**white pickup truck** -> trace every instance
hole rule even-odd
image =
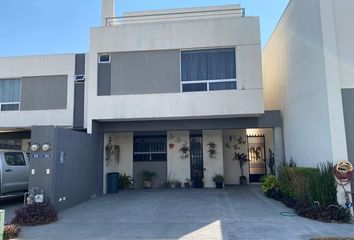
[[[13,195],[22,194],[28,190],[29,174],[29,162],[27,153],[22,151],[14,150],[0,150],[0,197],[4,197]]]

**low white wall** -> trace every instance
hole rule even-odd
[[[241,172],[240,168],[239,161],[233,160],[234,156],[234,145],[237,144],[241,148],[236,152],[243,153],[247,154],[247,143],[238,144],[237,140],[241,137],[243,142],[247,142],[247,135],[245,129],[236,129],[234,130],[224,130],[222,136],[223,138],[224,168],[225,184],[239,184],[239,177],[241,176]],[[249,180],[249,168],[248,164],[244,164],[243,169],[244,174]]]
[[[182,153],[180,149],[184,144],[190,145],[189,131],[171,131],[167,133],[167,180],[177,180],[181,182],[183,187],[183,184],[186,180],[191,178],[190,161],[190,153],[187,158],[182,158]]]
[[[212,178],[217,174],[224,175],[223,150],[223,145],[222,130],[204,130],[202,134],[203,134],[203,161],[204,167],[206,170],[204,172],[204,187],[209,188],[214,188],[215,184]],[[209,148],[208,144],[211,143],[215,143],[216,145],[216,153],[214,157],[212,158],[209,153]]]
[[[126,132],[124,133],[106,133],[104,136],[104,156],[103,154],[104,162],[103,160],[104,168],[103,166],[104,171],[103,188],[103,192],[106,193],[106,174],[112,172],[119,172],[121,175],[126,174],[133,177],[133,132]],[[120,152],[119,162],[112,160],[109,165],[106,160],[106,154],[105,147],[108,143],[109,137],[111,137],[112,141],[112,145],[116,145],[119,146]]]

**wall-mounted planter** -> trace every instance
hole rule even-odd
[[[169,143],[169,148],[172,149],[173,149],[175,145],[172,143],[170,145]]]

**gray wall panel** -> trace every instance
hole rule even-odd
[[[85,54],[76,54],[75,57],[75,75],[85,74]]]
[[[53,144],[48,158],[44,157],[44,152],[31,153],[30,169],[35,169],[35,175],[31,174],[29,180],[30,184],[30,188],[37,187],[44,190],[45,198],[49,198],[50,202],[59,210],[69,208],[93,197],[102,194],[102,171],[103,162],[101,149],[103,136],[97,130],[96,124],[95,129],[93,134],[87,134],[82,132],[56,127],[32,127],[32,142],[37,143],[41,146],[45,143]],[[60,163],[60,150],[65,153],[64,163]],[[46,174],[46,169],[50,169],[50,174]],[[58,200],[65,197],[63,202]],[[34,157],[36,153],[38,157]]]
[[[30,174],[29,179],[29,189],[38,187],[39,189],[44,191],[44,195],[45,199],[54,199],[55,193],[54,179],[53,175],[54,169],[54,154],[55,150],[54,141],[54,126],[40,126],[42,127],[33,126],[31,134],[31,142],[38,144],[41,146],[46,143],[50,143],[53,147],[52,147],[51,151],[47,152],[47,157],[44,157],[44,152],[41,151],[30,154],[30,169],[34,169],[35,174]],[[50,169],[50,174],[46,174],[46,169]]]
[[[46,76],[30,77],[26,77],[22,78],[21,85],[21,103],[20,110],[39,110],[62,109],[67,109],[67,85],[68,77],[65,75],[59,75],[57,76]]]
[[[118,122],[107,122],[101,123],[102,131],[107,132],[141,131],[160,131],[187,130],[199,129],[200,130],[228,129],[260,128],[265,128],[282,127],[281,116],[280,111],[276,110],[277,111],[266,111],[263,115],[259,117],[237,118],[208,119],[201,119],[179,120],[159,120]]]
[[[171,93],[180,92],[180,52],[177,50],[167,50],[163,51],[155,51],[133,52],[112,53],[111,56],[112,71],[111,92],[112,95],[130,94],[166,93]]]
[[[136,182],[136,187],[138,188],[142,188],[142,179],[140,175],[140,171],[144,169],[150,171],[155,172],[157,175],[153,178],[152,182],[152,186],[155,188],[160,188],[164,182],[165,183],[167,180],[167,161],[163,162],[134,162],[133,165],[133,177]]]
[[[99,195],[103,192],[100,191],[102,183],[100,169],[103,159],[98,150],[101,146],[99,135],[93,135],[67,129],[60,128],[56,128],[55,136],[56,140],[55,165],[55,204],[60,210],[65,209],[78,204],[89,199],[93,196]],[[62,165],[59,160],[60,152],[61,151],[65,152],[65,158]],[[57,199],[65,197],[66,201],[59,202]]]
[[[344,114],[345,126],[346,132],[347,146],[349,159],[353,165],[354,163],[354,89],[342,89],[343,106]]]
[[[109,63],[98,63],[98,92],[98,96],[109,95],[111,95],[111,64]]]
[[[74,96],[74,128],[83,128],[84,122],[84,103],[85,87],[85,83],[83,82],[78,82],[80,83],[75,83]]]

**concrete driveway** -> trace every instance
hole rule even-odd
[[[223,190],[213,189],[145,190],[123,191],[115,195],[108,195],[92,200],[60,213],[60,220],[56,223],[44,226],[24,228],[20,239],[46,240],[93,239],[97,240],[116,239],[225,239],[233,240],[240,239],[308,239],[321,236],[354,237],[354,224],[325,224],[295,216],[289,217],[281,216],[280,212],[292,211],[280,203],[264,197],[258,186],[239,187]]]

